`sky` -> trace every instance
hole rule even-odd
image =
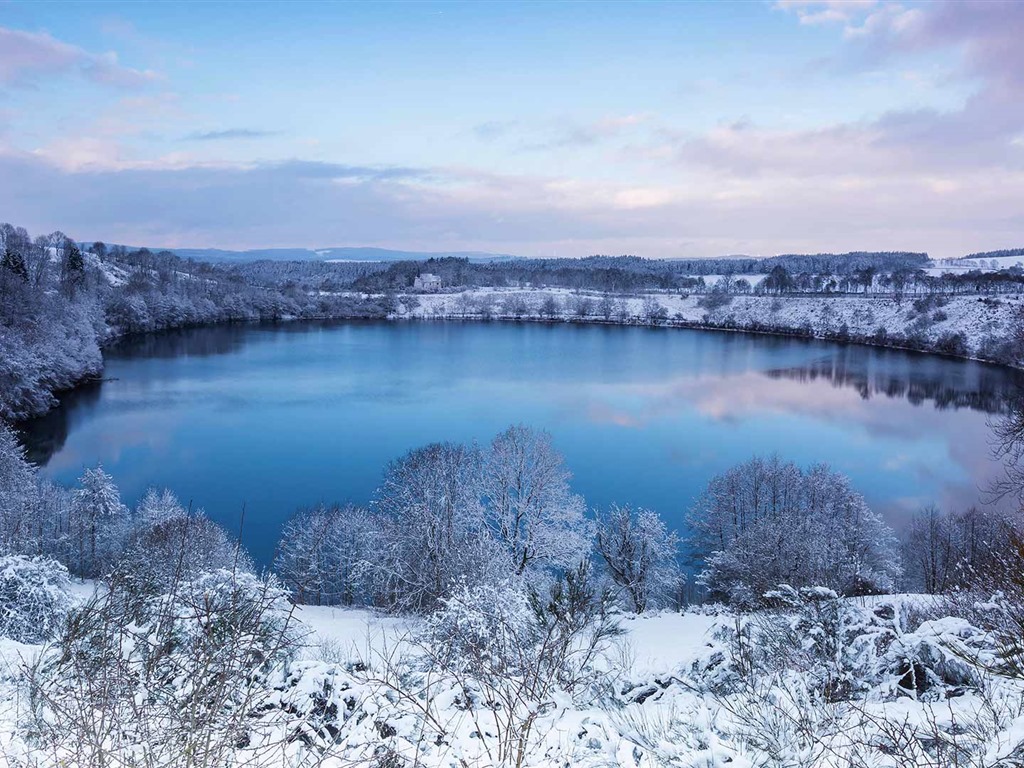
[[[596,253],[668,257],[862,250],[924,250],[939,258],[1024,244],[1024,2],[888,2],[884,0],[743,2],[394,2],[388,3],[0,2],[0,218],[40,233],[59,229],[76,238],[157,247],[232,248],[372,246],[417,250],[481,250],[530,256],[583,256]]]

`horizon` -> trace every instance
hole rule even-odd
[[[991,3],[780,0],[754,3],[431,3],[239,5],[5,3],[0,9],[0,176],[18,181],[0,188],[2,216],[38,232],[59,229],[115,242],[158,242],[169,248],[238,250],[344,247],[436,252],[469,251],[536,257],[635,254],[649,258],[717,258],[721,255],[924,250],[937,260],[1024,244],[1024,53],[1024,3]]]

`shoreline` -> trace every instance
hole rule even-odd
[[[227,320],[169,327],[156,330],[109,335],[98,344],[101,353],[126,339],[170,332],[230,325],[278,324],[308,322],[481,322],[590,325],[723,332],[811,340],[843,345],[850,344],[973,362],[1000,367],[1012,371],[1024,371],[1024,362],[1015,363],[977,355],[975,349],[964,355],[941,350],[928,345],[919,346],[897,343],[901,340],[897,335],[884,342],[864,333],[834,331],[809,324],[800,329],[784,324],[773,325],[756,322],[743,324],[723,318],[719,322],[677,317],[666,317],[655,321],[638,315],[622,318],[569,314],[546,316],[532,312],[514,313],[493,310],[485,314],[481,312],[449,311],[445,304],[437,305],[437,300],[450,300],[462,297],[464,293],[440,294],[399,294],[397,298],[405,311],[375,318],[360,316],[284,316],[277,318]],[[87,371],[69,387],[48,391],[54,400],[49,407],[12,422],[17,427],[47,414],[57,406],[61,397],[82,387],[100,382],[104,379],[105,360],[98,371]],[[892,297],[843,294],[823,298],[819,295],[778,297],[781,302],[809,301],[819,306],[838,299],[866,305],[873,301],[893,301]],[[645,298],[679,298],[674,294],[649,294],[644,297],[621,297],[600,293],[576,294],[562,290],[556,295],[569,296],[581,295],[590,300],[612,297],[620,301],[641,301]],[[487,289],[487,296],[522,294],[537,296],[553,295],[543,289]],[[984,296],[952,297],[964,300],[983,301]],[[410,309],[404,305],[414,298],[418,305]]]

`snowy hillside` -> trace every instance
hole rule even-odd
[[[499,318],[685,326],[788,333],[825,339],[856,340],[888,346],[930,350],[961,356],[1003,361],[998,356],[998,345],[1009,337],[1024,306],[1023,296],[929,296],[896,298],[883,295],[785,296],[652,293],[630,296],[616,296],[593,292],[575,292],[565,289],[477,289],[472,291],[416,295],[404,315],[412,317],[456,319]]]

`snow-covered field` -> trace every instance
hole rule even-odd
[[[524,710],[515,715],[503,709],[502,690],[446,674],[423,663],[422,620],[394,618],[365,610],[302,606],[294,614],[302,629],[303,647],[260,710],[287,712],[288,730],[302,717],[307,734],[261,756],[241,749],[236,766],[414,766],[464,768],[472,766],[689,767],[820,766],[850,768],[854,766],[1019,766],[1024,752],[1024,690],[1020,681],[991,674],[983,668],[994,656],[988,637],[961,618],[944,617],[931,596],[899,595],[821,603],[782,621],[791,633],[777,652],[758,645],[759,616],[666,612],[621,618],[622,636],[612,640],[594,663],[598,673],[584,686],[569,693],[554,688],[543,700],[521,702]],[[5,641],[0,642],[0,752],[8,765],[52,765],[33,752],[22,731],[29,705],[22,674],[41,648]]]
[[[1005,256],[988,258],[952,259],[935,262],[937,266],[926,269],[928,274],[937,276],[946,273],[964,273],[974,270],[985,272],[992,272],[1017,266],[1024,266],[1024,256]]]

